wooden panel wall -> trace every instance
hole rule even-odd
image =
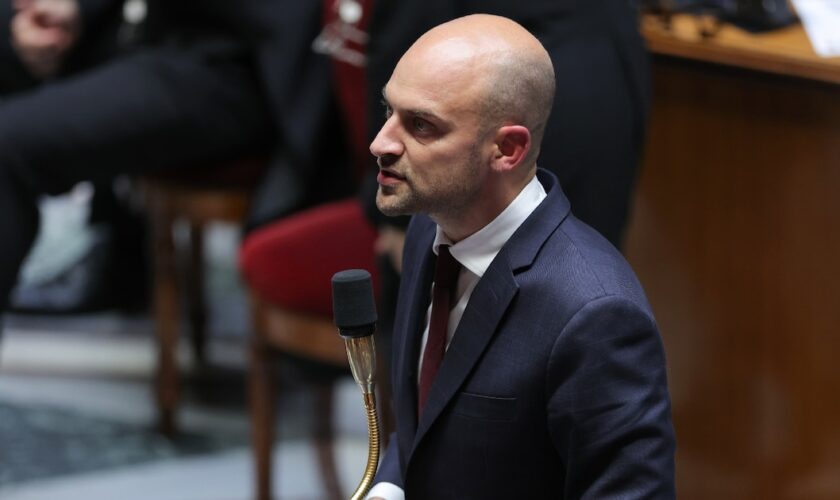
[[[651,300],[665,340],[678,441],[678,491],[680,499],[840,499],[840,86],[660,56],[654,60],[654,100],[646,158],[639,183],[625,249]]]

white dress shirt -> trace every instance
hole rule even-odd
[[[439,245],[450,245],[450,253],[462,266],[458,279],[455,297],[457,301],[450,312],[447,328],[447,349],[463,315],[473,291],[478,282],[504,245],[518,228],[547,196],[542,184],[534,177],[508,206],[492,221],[475,233],[453,245],[438,225],[433,247],[433,251],[437,256]],[[374,486],[366,498],[381,497],[387,500],[405,500],[404,490],[392,483],[382,482]],[[429,331],[429,325],[431,314],[430,304],[425,317],[425,328],[422,336],[420,354],[418,361],[418,378]]]

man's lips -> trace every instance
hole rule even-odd
[[[381,185],[385,186],[392,185],[405,181],[405,177],[398,174],[392,171],[384,169],[380,169],[377,178],[377,182]]]

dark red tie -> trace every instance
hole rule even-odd
[[[444,355],[447,337],[447,329],[450,310],[453,305],[460,268],[460,263],[451,256],[448,245],[441,245],[438,249],[438,254],[435,271],[431,315],[429,326],[429,331],[421,368],[418,395],[418,414],[421,414],[428,396],[429,391],[436,376]]]

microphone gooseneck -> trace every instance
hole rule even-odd
[[[370,273],[364,270],[354,269],[336,273],[332,279],[332,286],[334,321],[344,339],[351,371],[362,392],[368,424],[369,438],[368,460],[363,477],[350,500],[362,500],[371,487],[378,465],[380,449],[379,427],[376,409],[375,387],[376,360],[374,339],[375,325],[377,318]]]

